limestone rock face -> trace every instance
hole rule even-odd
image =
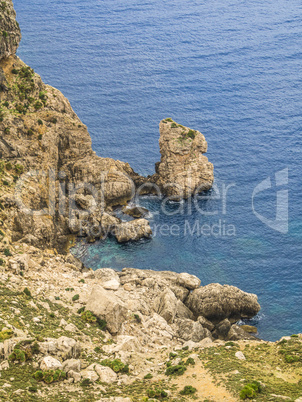
[[[167,322],[168,323],[172,323],[174,320],[176,314],[177,308],[177,299],[175,295],[170,289],[167,289],[155,299],[154,304],[154,308],[155,312],[162,316]]]
[[[191,293],[185,303],[190,310],[194,313],[197,318],[200,315],[212,321],[219,322],[227,318],[228,318],[232,324],[242,318],[251,318],[259,312],[260,306],[257,301],[257,297],[256,295],[244,292],[233,286],[214,284],[210,284],[195,290]]]
[[[190,129],[176,123],[171,119],[166,119],[161,121],[159,126],[160,134],[159,142],[161,155],[161,161],[156,166],[156,173],[153,177],[154,181],[165,195],[174,196],[181,199],[190,197],[193,193],[209,190],[212,186],[214,179],[213,166],[203,154],[207,152],[207,143],[204,136],[198,131]]]
[[[112,293],[109,291],[105,290],[102,286],[96,285],[92,290],[87,302],[86,309],[90,311],[98,317],[106,321],[108,330],[112,334],[117,334],[127,317],[127,310],[123,302]]]
[[[2,2],[0,9],[1,30],[0,41],[0,59],[6,58],[10,56],[15,54],[21,39],[21,32],[18,24],[16,21],[16,13],[14,9],[12,0],[7,0],[4,2]]]

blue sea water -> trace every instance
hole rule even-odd
[[[208,141],[208,157],[215,167],[216,190],[211,191],[212,198],[200,200],[190,214],[188,203],[166,205],[166,214],[162,210],[161,200],[145,197],[139,202],[152,212],[151,222],[155,233],[153,239],[131,244],[119,245],[112,239],[90,245],[79,243],[75,251],[89,267],[131,267],[185,271],[199,276],[203,284],[217,282],[235,285],[246,291],[256,293],[262,308],[255,320],[261,338],[275,340],[284,335],[301,332],[302,280],[301,150],[302,136],[302,1],[271,0],[265,1],[230,0],[206,2],[181,0],[126,1],[92,0],[87,1],[71,0],[14,0],[23,36],[18,55],[39,73],[45,82],[60,89],[69,99],[76,112],[89,129],[94,149],[99,155],[127,161],[140,174],[153,174],[155,162],[159,160],[158,124],[161,119],[170,116],[179,123],[201,131]],[[261,191],[255,198],[255,208],[260,215],[274,220],[277,206],[276,191],[289,191],[289,227],[287,233],[281,233],[267,226],[252,211],[252,197],[255,187],[269,176],[272,188]],[[275,173],[287,169],[289,180],[277,188]],[[235,185],[229,188],[224,204],[222,186]],[[189,233],[196,224],[203,233]],[[283,201],[283,218],[286,205]]]

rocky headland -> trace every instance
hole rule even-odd
[[[1,37],[0,42],[0,344],[0,399],[4,401],[137,401],[168,400],[235,401],[248,398],[256,400],[301,400],[302,348],[300,334],[285,338],[276,343],[264,342],[254,337],[257,328],[237,325],[238,321],[254,317],[261,310],[256,296],[229,285],[204,284],[195,276],[183,273],[126,268],[119,272],[109,268],[92,271],[68,252],[76,236],[85,236],[90,241],[111,234],[120,242],[152,236],[150,226],[145,217],[148,211],[128,206],[136,191],[142,194],[159,192],[174,199],[187,198],[197,192],[208,190],[213,184],[213,166],[204,155],[207,150],[206,140],[201,133],[183,126],[168,118],[160,122],[160,148],[162,157],[153,176],[146,178],[135,173],[128,163],[98,156],[92,151],[89,133],[72,109],[67,99],[57,90],[43,83],[40,77],[15,55],[21,36],[11,0],[0,4]],[[124,212],[134,219],[124,222],[114,214],[117,206],[124,207]]]

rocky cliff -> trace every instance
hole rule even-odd
[[[189,129],[167,119],[160,123],[160,145],[162,156],[155,175],[147,180],[137,175],[127,163],[99,157],[91,150],[91,141],[86,128],[73,111],[67,99],[57,90],[44,84],[38,75],[14,54],[21,37],[11,1],[1,1],[0,6],[0,19],[4,32],[0,47],[0,303],[0,399],[4,401],[110,401],[121,402],[162,400],[183,401],[192,399],[235,402],[246,397],[258,400],[297,400],[302,393],[301,370],[302,336],[288,337],[275,344],[256,340],[250,333],[258,330],[253,327],[236,325],[238,320],[253,317],[260,309],[256,296],[231,286],[201,284],[198,278],[187,273],[161,272],[126,268],[119,272],[106,268],[93,272],[69,253],[62,253],[70,236],[82,234],[92,239],[111,233],[121,242],[151,235],[150,226],[136,207],[125,211],[136,219],[124,223],[113,214],[113,206],[126,204],[132,198],[135,186],[151,182],[150,190],[156,183],[164,194],[186,198],[195,192],[209,189],[213,181],[213,167],[204,156],[207,145],[201,133]]]
[[[18,183],[15,197],[1,201],[8,208],[12,231],[12,239],[16,241],[21,240],[33,245],[43,247],[55,247],[61,251],[65,249],[71,236],[87,236],[90,241],[112,234],[121,242],[149,237],[152,233],[147,219],[136,219],[126,223],[116,218],[112,212],[112,208],[126,204],[133,198],[137,186],[145,184],[145,193],[152,192],[155,183],[163,194],[186,198],[195,192],[209,189],[213,181],[213,167],[203,155],[207,147],[204,136],[200,133],[179,125],[169,119],[163,120],[160,124],[160,147],[163,158],[156,168],[157,172],[153,177],[145,178],[135,173],[128,163],[97,156],[91,147],[91,139],[87,130],[72,109],[67,99],[57,90],[43,83],[40,77],[14,54],[20,39],[20,32],[15,19],[15,13],[11,2],[3,2],[0,12],[1,21],[8,30],[8,36],[4,35],[0,49],[0,75],[1,79],[0,94],[0,156],[4,169],[6,165],[20,174],[24,173]],[[7,176],[9,185],[14,186]]]

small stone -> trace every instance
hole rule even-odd
[[[71,324],[67,324],[65,328],[66,331],[72,332],[76,332],[78,330],[77,328],[74,324],[70,323]]]
[[[61,327],[65,327],[67,324],[67,322],[62,318],[59,325]]]
[[[241,351],[239,351],[235,353],[235,357],[236,357],[240,360],[246,360],[246,357],[244,355]]]

